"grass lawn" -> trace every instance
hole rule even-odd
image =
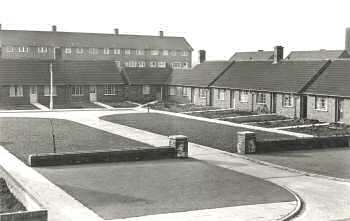
[[[57,109],[74,109],[91,108],[101,108],[101,107],[92,103],[88,102],[71,102],[73,103],[61,104],[54,104],[54,108]]]
[[[321,123],[317,120],[301,119],[291,119],[287,121],[266,121],[254,123],[249,124],[251,125],[258,126],[267,128],[284,127],[291,126],[308,125],[312,124]]]
[[[33,110],[37,109],[36,107],[30,104],[26,104],[28,105],[0,105],[0,110]]]
[[[236,147],[237,131],[245,131],[248,129],[235,127],[213,123],[167,115],[155,113],[136,113],[134,114],[121,114],[102,117],[102,119],[140,129],[168,136],[171,135],[182,134],[188,136],[190,142],[196,143],[231,152],[234,152]],[[284,135],[260,131],[248,130],[255,132],[258,140],[277,138],[290,138],[291,136]]]
[[[116,108],[133,108],[139,106],[137,105],[136,104],[125,101],[121,101],[123,102],[103,102],[103,103]]]
[[[244,117],[234,118],[220,119],[222,120],[237,123],[242,123],[259,122],[271,121],[278,120],[283,120],[288,119],[287,117],[278,115],[261,115],[259,116],[248,116]]]
[[[334,177],[350,179],[350,148],[345,148],[318,149],[308,150],[304,150],[290,151],[269,153],[255,154],[248,155],[250,157],[280,165],[285,166],[296,169],[310,172]]]
[[[209,106],[202,106],[191,104],[182,104],[171,102],[166,103],[162,102],[158,102],[158,103],[150,105],[150,108],[153,109],[172,112],[178,112],[176,113],[183,112],[193,111],[210,110],[217,109],[217,108]]]
[[[29,154],[42,153],[51,153],[53,150],[50,119],[19,118],[0,118],[0,144],[23,161],[26,162]],[[96,150],[113,149],[127,147],[144,147],[149,145],[122,137],[66,120],[61,120],[56,119],[52,120],[56,138],[56,144],[57,152],[68,152],[75,151]]]
[[[245,205],[294,201],[293,197],[290,193],[278,186],[260,179],[215,166],[193,159],[174,159],[170,160],[145,161],[103,164],[94,164],[58,167],[36,168],[39,172],[103,218],[107,220],[163,213],[168,213]]]
[[[329,124],[331,125],[321,126],[317,126],[302,128],[296,128],[286,129],[286,130],[295,132],[309,134],[319,136],[337,136],[350,135],[350,126],[344,124],[334,123]]]
[[[254,115],[258,113],[252,112],[241,111],[233,110],[219,110],[217,111],[199,112],[189,113],[189,115],[197,116],[199,117],[212,118],[210,119],[216,118],[233,117],[241,116],[245,116]]]
[[[22,211],[26,211],[26,209],[14,196],[10,191],[7,185],[5,180],[2,178],[0,178],[0,213],[9,213]]]

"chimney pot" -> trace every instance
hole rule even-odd
[[[119,35],[119,30],[120,29],[116,28],[114,30],[115,35]]]
[[[159,35],[160,37],[164,37],[164,32],[163,31],[159,31]]]
[[[206,51],[204,50],[199,50],[199,62],[202,63],[206,61]]]
[[[273,58],[274,56],[274,62],[272,63],[277,63],[281,60],[283,59],[283,49],[285,49],[281,46],[275,46],[274,49],[274,54]]]
[[[55,32],[57,31],[57,26],[55,25],[52,26],[52,31]]]

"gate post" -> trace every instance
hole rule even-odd
[[[255,153],[256,151],[256,137],[254,132],[246,131],[239,131],[241,132],[237,132],[237,153],[242,154]]]
[[[175,157],[178,158],[188,158],[188,137],[187,137],[183,135],[171,135],[173,136],[169,136],[169,146],[175,149]]]

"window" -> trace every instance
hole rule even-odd
[[[19,52],[23,53],[27,53],[29,50],[29,48],[24,46],[20,47],[19,48]]]
[[[217,90],[218,94],[218,100],[225,100],[225,90],[223,89],[219,89]]]
[[[23,87],[21,86],[11,86],[10,88],[10,92],[9,96],[12,97],[22,97],[23,95]]]
[[[65,53],[67,54],[71,54],[72,53],[72,49],[70,48],[65,48]]]
[[[119,49],[114,49],[114,53],[115,55],[119,55],[121,52],[121,50]]]
[[[323,111],[327,111],[327,98],[325,97],[315,97],[315,109],[318,110]]]
[[[117,93],[117,85],[111,84],[106,84],[104,87],[104,95],[116,95]]]
[[[172,50],[171,52],[171,56],[176,56],[177,54],[176,50]]]
[[[14,52],[14,48],[11,46],[7,46],[7,52]]]
[[[173,96],[176,95],[176,88],[172,86],[170,87],[169,88],[169,95]]]
[[[131,54],[131,50],[129,49],[125,49],[124,53],[126,54],[124,55],[130,55]]]
[[[137,67],[137,61],[128,61],[130,62],[126,62],[128,63],[127,67]]]
[[[84,95],[83,86],[79,85],[73,85],[72,88],[72,96],[82,96]]]
[[[242,103],[246,103],[248,102],[249,92],[247,91],[239,91],[239,101]]]
[[[50,87],[51,86],[48,85],[44,86],[44,96],[50,96]],[[54,84],[53,89],[53,96],[57,96],[56,86]]]
[[[183,92],[183,96],[186,96],[187,97],[191,95],[191,88],[189,87],[184,87]]]
[[[145,67],[146,66],[145,61],[138,61],[138,67]]]
[[[206,98],[207,96],[207,89],[202,88],[200,89],[199,90],[199,94],[201,98]]]
[[[98,54],[98,49],[96,48],[89,48],[89,54]]]
[[[182,68],[185,69],[189,68],[188,62],[184,62],[182,65]]]
[[[115,61],[117,67],[120,67],[120,61]]]
[[[266,94],[264,93],[257,93],[257,103],[260,104],[266,104]]]
[[[182,69],[182,63],[180,62],[173,62],[171,65],[173,69]]]
[[[176,88],[177,92],[177,95],[181,95],[179,96],[183,95],[183,87],[178,87]]]
[[[293,107],[293,96],[289,94],[285,94],[283,95],[282,96],[282,106],[285,107]]]
[[[150,93],[150,86],[148,85],[143,85],[142,90],[142,94],[145,95],[149,95]]]
[[[157,66],[157,62],[155,61],[151,61],[150,64],[151,69],[152,68],[156,68]]]
[[[38,53],[47,53],[48,52],[48,48],[46,47],[39,47],[38,49]]]
[[[159,55],[159,50],[151,50],[151,55],[155,56],[158,55]]]
[[[169,54],[169,50],[163,50],[163,56],[168,56]]]
[[[104,53],[105,55],[109,55],[110,50],[108,49],[110,48],[104,48]]]
[[[76,48],[76,53],[79,54],[83,54],[84,53],[84,49],[82,48]]]
[[[137,50],[136,51],[136,55],[144,55],[144,50],[139,49]]]
[[[166,62],[164,61],[159,61],[158,63],[158,67],[161,68],[165,68],[166,66]]]
[[[189,55],[188,51],[182,51],[181,54],[181,56],[188,56]]]

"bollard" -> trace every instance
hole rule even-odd
[[[171,135],[173,136],[169,136],[169,146],[173,148],[175,148],[175,157],[178,158],[188,158],[188,139],[186,136],[182,135]]]
[[[242,154],[255,153],[256,151],[256,137],[254,132],[246,131],[240,131],[242,132],[237,132],[237,153]]]

